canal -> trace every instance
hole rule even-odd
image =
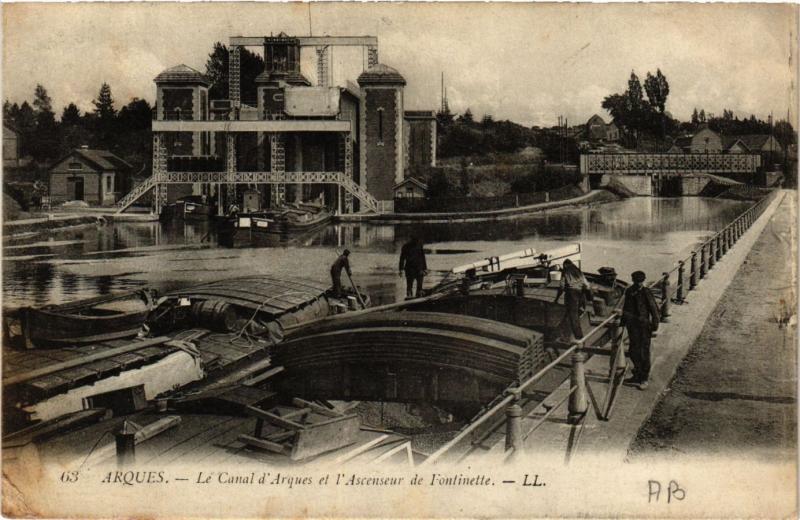
[[[3,244],[3,306],[7,308],[63,302],[144,286],[164,291],[187,284],[257,273],[281,276],[299,276],[327,283],[329,266],[337,256],[336,250],[346,247],[352,251],[351,261],[356,282],[368,291],[375,303],[388,303],[404,296],[404,280],[397,275],[398,254],[403,243],[414,235],[425,240],[430,274],[425,285],[431,285],[453,266],[529,247],[542,251],[576,241],[583,244],[583,269],[593,271],[602,266],[613,266],[626,280],[632,270],[643,269],[652,280],[751,204],[747,202],[699,198],[650,198],[640,197],[589,207],[561,209],[505,221],[481,223],[375,225],[368,223],[332,225],[325,229],[284,243],[258,236],[238,237],[234,248],[219,247],[206,222],[163,225],[159,223],[120,224],[67,229],[33,237],[7,238]]]

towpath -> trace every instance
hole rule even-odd
[[[771,458],[796,458],[796,388],[797,382],[795,293],[797,229],[791,224],[796,221],[796,201],[790,192],[768,223],[723,295],[653,413],[634,441],[629,458],[637,459],[650,454],[680,456],[684,454],[754,451]]]

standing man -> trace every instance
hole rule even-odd
[[[427,273],[427,265],[422,240],[413,237],[411,240],[402,246],[399,264],[399,273],[401,277],[405,271],[406,283],[406,298],[413,298],[413,285],[415,281],[417,285],[416,290],[416,297],[421,297],[424,278]]]
[[[632,274],[633,285],[626,289],[621,322],[627,329],[630,347],[629,352],[633,365],[633,376],[625,381],[626,384],[637,385],[640,390],[645,390],[648,384],[651,362],[650,348],[652,333],[658,329],[660,319],[659,310],[651,291],[643,285],[646,278],[645,272],[637,271]]]
[[[581,316],[586,312],[587,298],[591,301],[593,297],[591,288],[584,274],[570,259],[565,259],[562,265],[561,280],[554,302],[557,303],[562,293],[565,295],[566,312],[574,338],[579,339],[583,337],[584,333],[581,326]]]
[[[349,260],[350,251],[346,248],[341,255],[335,260],[330,269],[330,271],[333,287],[334,296],[338,298],[342,296],[341,273],[344,268],[348,275],[352,276]]]

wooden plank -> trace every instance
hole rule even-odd
[[[266,371],[261,374],[251,377],[242,381],[242,384],[246,386],[253,386],[267,379],[284,371],[284,366],[278,366]]]
[[[271,451],[277,453],[286,454],[290,451],[282,444],[264,439],[257,438],[246,434],[239,434],[238,440],[248,445]]]
[[[83,410],[59,417],[55,419],[38,423],[13,433],[4,437],[2,442],[4,450],[5,448],[19,447],[34,441],[43,440],[51,436],[65,431],[70,428],[90,422],[99,420],[107,416],[107,410],[103,408],[95,408],[93,409]]]
[[[284,419],[271,413],[252,406],[247,406],[246,409],[247,413],[255,417],[263,419],[277,426],[288,429],[296,430],[304,428],[302,424],[289,420]]]
[[[296,461],[305,459],[331,451],[337,450],[355,443],[359,432],[360,421],[357,415],[349,415],[314,424],[307,424],[303,429],[299,431],[292,448],[291,459]]]
[[[347,452],[334,459],[333,464],[341,464],[346,462],[379,444],[389,437],[388,433],[380,436],[359,446],[354,449]]]
[[[152,339],[134,342],[124,346],[76,359],[59,363],[6,378],[3,379],[3,386],[6,386],[21,383],[42,376],[52,374],[59,371],[101,360],[105,360],[119,354],[136,351],[149,346],[163,344],[169,341],[168,337],[164,336]]]
[[[306,407],[312,409],[315,413],[329,417],[340,417],[343,415],[332,410],[311,402],[304,400],[300,398],[293,398],[292,402],[295,406],[299,406]]]

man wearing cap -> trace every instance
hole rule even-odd
[[[647,389],[651,363],[650,348],[652,333],[658,329],[660,319],[659,310],[651,291],[643,285],[646,278],[645,272],[637,271],[632,274],[633,285],[626,289],[621,322],[627,329],[630,347],[629,352],[633,366],[633,376],[624,382],[630,385],[637,385],[640,390]]]
[[[341,255],[335,260],[330,269],[331,278],[332,280],[334,297],[338,298],[342,296],[341,273],[344,268],[348,275],[352,276],[349,260],[350,251],[346,248]]]
[[[414,297],[413,286],[416,281],[416,297],[421,297],[424,278],[427,273],[427,265],[422,240],[418,238],[413,238],[402,246],[399,264],[399,272],[401,277],[405,273],[406,281],[406,299]]]

